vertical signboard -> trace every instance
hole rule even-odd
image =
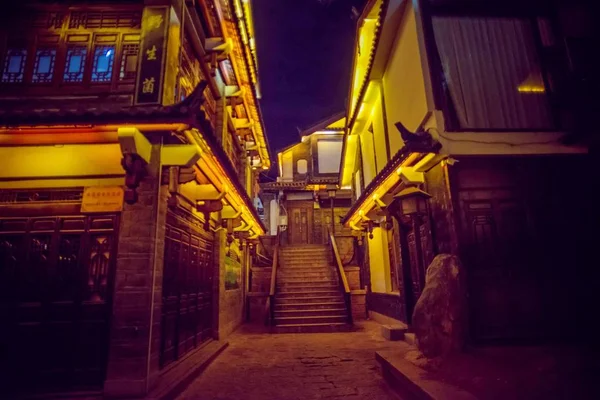
[[[135,105],[157,104],[161,104],[162,94],[162,84],[165,67],[166,50],[167,40],[167,33],[169,22],[169,7],[145,7],[142,22],[142,41],[135,96]]]

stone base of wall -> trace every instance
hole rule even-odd
[[[272,268],[270,267],[251,267],[251,285],[250,292],[270,292],[270,287]]]
[[[267,299],[269,296],[267,292],[253,293],[252,292],[247,294],[247,301],[249,310],[247,315],[248,319],[247,322],[258,323],[264,323],[266,317],[265,312],[265,307]]]
[[[345,266],[344,269],[347,279],[350,290],[357,290],[361,289],[360,284],[360,267],[356,266]]]
[[[366,319],[366,290],[351,290],[351,303],[353,320],[362,320]]]
[[[373,311],[368,311],[369,319],[383,325],[405,325],[405,323],[404,322]]]

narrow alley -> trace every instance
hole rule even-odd
[[[399,399],[382,377],[374,356],[374,351],[387,348],[391,343],[384,340],[375,323],[367,321],[357,324],[357,332],[322,334],[272,334],[262,333],[250,326],[244,326],[228,338],[230,345],[181,395],[178,399],[235,400],[241,399],[256,400],[279,399],[284,400],[305,399],[347,399],[376,400]],[[395,346],[405,344],[394,342]]]

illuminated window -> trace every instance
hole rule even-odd
[[[306,174],[307,172],[307,160],[303,159],[301,159],[297,161],[297,173],[300,174]]]
[[[534,32],[535,28],[529,19],[511,18],[467,17],[442,16],[433,18],[434,34],[444,74],[445,82],[458,127],[464,129],[552,129],[553,121],[547,96],[543,95],[546,91],[541,72],[541,66]]]
[[[139,44],[126,44],[123,46],[123,50],[121,58],[121,62],[119,78],[121,80],[131,80],[135,79],[136,75],[138,58],[139,48]]]
[[[92,70],[92,74],[91,78],[92,82],[110,82],[111,80],[113,68],[115,53],[115,46],[96,46],[94,53],[94,57]]]
[[[9,49],[5,57],[4,65],[2,73],[2,82],[9,83],[15,83],[22,82],[24,77],[24,73],[26,60],[27,56],[27,50],[23,49]]]
[[[87,54],[87,48],[78,46],[68,48],[67,52],[65,68],[63,78],[65,82],[83,82],[85,62]]]
[[[36,55],[35,62],[32,77],[32,82],[37,83],[50,83],[52,80],[54,70],[54,66],[56,57],[56,50],[52,49],[39,49],[36,51]]]

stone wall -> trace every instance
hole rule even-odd
[[[352,315],[354,320],[362,320],[366,318],[366,290],[351,290],[351,299]]]
[[[267,293],[270,291],[270,287],[272,268],[270,267],[251,267],[251,281],[250,292],[259,292]]]
[[[111,327],[111,338],[107,371],[104,392],[106,396],[143,395],[151,383],[148,379],[148,357],[150,349],[150,373],[158,371],[158,361],[157,357],[159,340],[163,258],[164,248],[164,221],[166,213],[166,201],[158,201],[160,147],[155,145],[152,153],[151,164],[147,166],[149,174],[140,184],[137,190],[139,200],[133,205],[125,204],[121,215]],[[154,284],[154,297],[151,295]],[[154,310],[154,319],[150,313]]]

